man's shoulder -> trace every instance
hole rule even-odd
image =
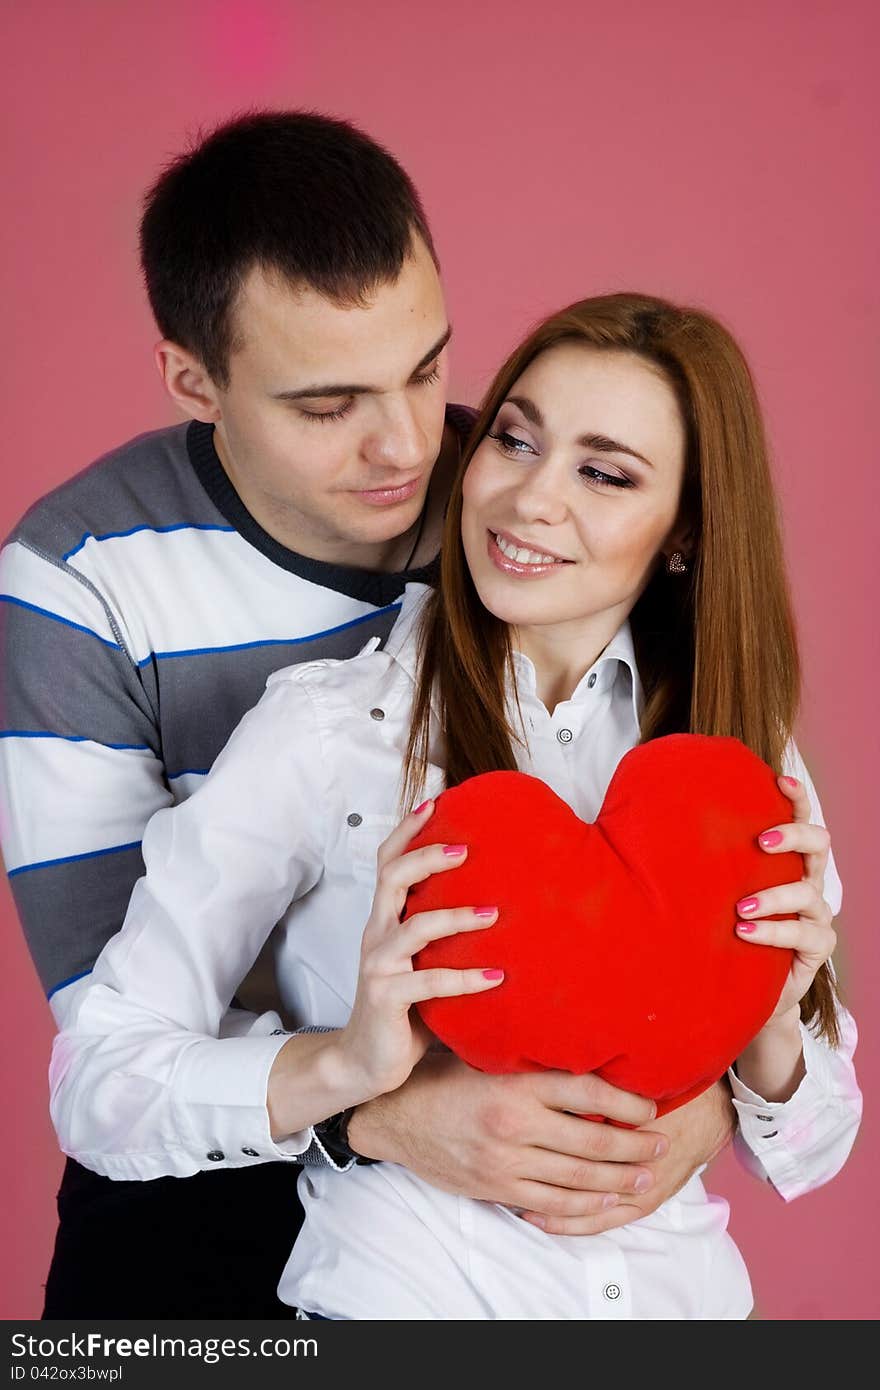
[[[188,422],[140,434],[102,456],[32,504],[7,540],[22,542],[57,560],[67,559],[87,538],[124,534],[141,528],[162,529],[182,525],[228,525],[204,490],[189,461],[187,446]]]

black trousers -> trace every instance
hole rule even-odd
[[[58,1195],[59,1228],[46,1287],[44,1319],[119,1318],[171,1319],[192,1317],[295,1318],[295,1310],[277,1299],[276,1286],[304,1217],[296,1192],[297,1166],[275,1162],[244,1168],[203,1172],[187,1178],[164,1177],[145,1182],[109,1180],[68,1159]]]

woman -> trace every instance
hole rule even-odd
[[[65,1047],[89,1039],[130,1059],[132,1037],[163,1057],[178,1099],[182,1151],[195,1108],[216,1108],[216,1159],[250,1113],[254,1140],[241,1148],[246,1162],[304,1152],[314,1123],[400,1086],[431,1042],[410,1004],[422,998],[504,987],[491,958],[477,971],[414,972],[411,955],[430,939],[491,924],[492,903],[399,919],[408,887],[432,873],[455,871],[468,847],[435,844],[406,853],[441,788],[483,771],[518,767],[541,777],[585,819],[594,819],[618,760],[638,741],[677,731],[735,735],[776,768],[793,805],[793,820],[761,837],[768,853],[796,850],[805,855],[805,878],[738,903],[743,940],[796,948],[791,971],[772,1017],[739,1059],[732,1082],[752,1163],[788,1197],[829,1179],[847,1158],[861,1106],[852,1068],[855,1026],[836,998],[829,965],[840,893],[817,800],[790,737],[798,690],[797,658],[759,412],[747,367],[731,337],[710,317],[638,295],[617,295],[576,304],[542,324],[500,370],[476,427],[449,505],[439,589],[409,586],[398,622],[383,652],[375,640],[351,663],[318,662],[277,673],[191,800],[154,818],[143,843],[148,872],[136,889],[123,931],[105,949],[76,1019],[55,1049],[54,1084],[63,1085]],[[318,1316],[344,1318],[746,1318],[752,1305],[748,1276],[727,1231],[727,1205],[708,1198],[697,1176],[651,1216],[588,1239],[561,1237],[507,1209],[438,1191],[397,1165],[306,1170],[299,1181],[307,1221],[280,1284],[281,1298]],[[219,1019],[277,920],[278,985],[292,1015],[332,1032],[218,1039]],[[151,1092],[129,1060],[119,1070],[119,1088],[141,1085],[147,1112]],[[392,830],[417,791],[429,798]],[[96,1166],[112,1173],[112,1156],[95,1155]],[[228,1129],[229,1104],[237,1107],[238,1128]]]

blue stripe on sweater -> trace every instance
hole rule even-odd
[[[7,875],[9,879],[27,872],[87,860],[140,848],[142,841],[138,841],[125,844],[40,862],[24,865],[8,871]]]
[[[378,609],[333,628],[295,638],[258,640],[239,644],[173,651],[153,652],[138,662],[138,667],[142,668],[154,661],[245,650],[283,645],[294,646],[325,638],[373,620],[386,613],[399,612],[402,605],[399,601],[382,609]]]
[[[92,969],[90,968],[72,976],[56,984],[47,994],[47,999],[51,999],[55,993],[78,980],[86,977],[92,973]]]
[[[216,531],[231,533],[235,531],[235,527],[216,524],[184,523],[179,523],[166,526],[152,526],[145,524],[132,527],[128,530],[109,533],[96,534],[88,532],[84,533],[77,545],[63,555],[62,559],[65,563],[78,553],[90,539],[100,542],[111,539],[124,538],[140,532],[149,531],[160,534],[183,530]]]
[[[7,594],[0,594],[0,602],[6,602],[47,617],[56,622],[87,634],[95,638],[103,644],[115,651],[122,651],[119,645],[101,636],[88,627],[74,622],[55,613]]]
[[[66,735],[45,731],[9,730],[0,730],[0,739],[10,738],[33,739],[53,739],[74,742],[92,742],[98,746],[114,750],[151,751],[148,745],[133,745],[122,743],[106,743],[88,736]]]

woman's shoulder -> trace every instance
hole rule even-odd
[[[346,658],[323,658],[292,665],[274,673],[267,679],[264,699],[274,696],[275,700],[295,702],[305,695],[324,708],[339,708],[361,704],[364,699],[396,681],[395,665],[391,656],[380,647],[381,638],[375,635],[353,656]]]

